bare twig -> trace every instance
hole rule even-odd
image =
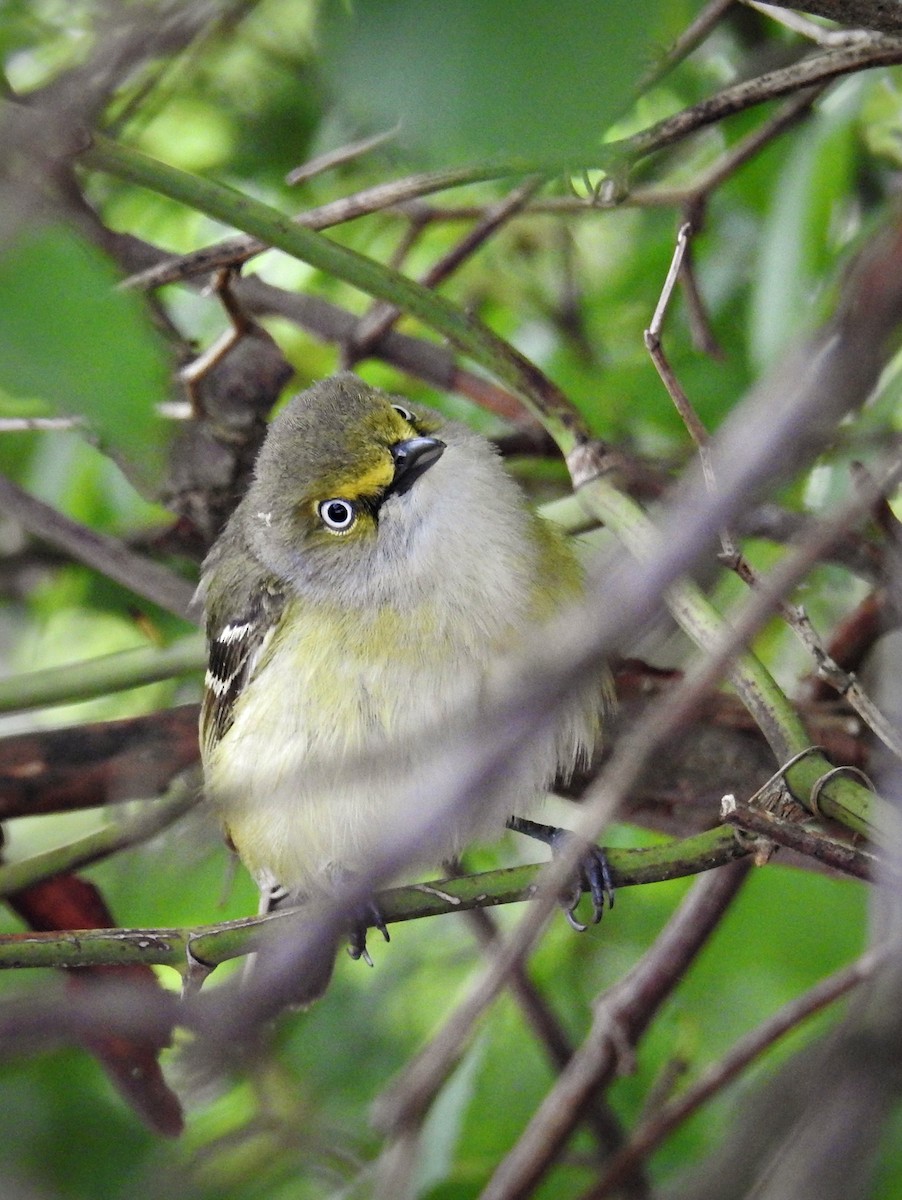
[[[557,1072],[564,1070],[574,1054],[567,1032],[559,1022],[555,1013],[531,978],[524,964],[518,964],[511,974],[509,987],[531,1029]],[[608,1155],[622,1147],[624,1138],[623,1129],[614,1111],[599,1097],[589,1096],[583,1116],[587,1126],[593,1133],[599,1145]],[[472,909],[468,915],[468,921],[482,947],[489,954],[493,953],[499,938],[497,926],[490,912],[485,909]],[[636,1200],[647,1193],[647,1182],[639,1172],[630,1182],[628,1194]]]
[[[708,0],[708,2],[680,34],[676,40],[663,57],[641,81],[638,88],[640,92],[651,88],[672,69],[686,58],[704,41],[732,6],[734,0]]]
[[[52,876],[70,872],[99,861],[121,850],[148,840],[183,816],[200,799],[196,782],[177,780],[169,787],[167,797],[161,802],[144,807],[136,817],[105,826],[99,830],[67,845],[43,852],[17,862],[0,866],[0,896],[7,896]]]
[[[705,483],[712,497],[717,496],[717,483],[709,448],[710,438],[707,430],[695,411],[670,364],[661,344],[661,332],[665,316],[688,249],[692,228],[688,222],[680,227],[672,260],[650,325],[644,334],[645,345],[666,388],[697,449]],[[720,534],[723,554],[736,558],[738,552],[735,540],[727,529]]]
[[[890,33],[902,33],[902,7],[897,0],[805,0],[804,5],[797,3],[782,3],[778,0],[772,0],[773,6],[788,9],[802,8],[806,12],[813,13],[836,21],[843,26],[853,26]]]
[[[823,25],[790,9],[785,9],[776,4],[763,3],[758,0],[741,0],[745,5],[765,15],[784,27],[810,40],[823,47],[833,47],[850,45],[861,40],[862,30],[834,29]]]
[[[400,204],[409,199],[479,180],[488,180],[520,172],[506,172],[500,167],[482,169],[464,168],[430,172],[375,186],[297,215],[293,220],[301,227],[319,231]],[[134,275],[123,283],[125,287],[150,289],[225,267],[236,266],[267,249],[266,243],[249,235],[238,235],[189,254],[167,258],[164,262]]]
[[[67,431],[84,427],[85,423],[84,418],[75,416],[65,417],[42,417],[0,418],[0,433],[10,433],[28,431]]]
[[[297,185],[304,183],[321,174],[359,158],[392,140],[400,128],[396,126],[391,129],[364,139],[349,143],[334,150],[326,152],[308,160],[288,173],[285,180],[288,185]]]
[[[749,863],[739,863],[699,879],[657,940],[636,967],[596,1001],[592,1027],[585,1040],[533,1116],[517,1143],[497,1168],[479,1200],[520,1200],[529,1195],[549,1164],[555,1160],[578,1121],[588,1097],[599,1093],[632,1051],[642,1034],[718,925],[748,874]]]
[[[887,958],[886,949],[872,948],[852,964],[819,983],[805,994],[791,1001],[772,1017],[738,1041],[722,1059],[705,1070],[698,1080],[681,1095],[662,1106],[635,1130],[628,1145],[609,1164],[602,1178],[582,1196],[580,1200],[601,1200],[616,1190],[626,1176],[642,1162],[680,1125],[713,1096],[734,1081],[744,1069],[793,1029],[873,976]]]
[[[852,877],[869,881],[875,878],[880,868],[875,856],[848,843],[840,842],[814,830],[805,828],[794,821],[787,820],[769,812],[737,803],[733,797],[724,797],[721,814],[725,822],[779,845],[785,846]]]
[[[684,224],[679,231],[672,261],[649,328],[645,332],[645,344],[674,404],[697,448],[705,483],[712,496],[717,496],[718,485],[709,447],[710,438],[669,363],[661,342],[660,333],[676,280],[683,265],[691,231],[689,224]],[[819,675],[831,683],[891,751],[902,759],[902,738],[853,676],[839,667],[831,658],[803,609],[781,598],[778,609],[816,663]],[[721,538],[723,560],[751,587],[756,587],[756,577],[729,530],[722,530]],[[862,489],[867,489],[868,504],[872,506],[886,492],[876,486],[864,471],[858,471]]]
[[[609,143],[606,148],[615,162],[631,162],[669,146],[698,131],[746,109],[776,98],[798,92],[862,70],[897,64],[902,60],[902,37],[873,34],[854,45],[813,55],[785,68],[780,68],[729,87],[703,101],[618,142]]]
[[[545,181],[542,177],[531,177],[512,191],[505,199],[489,207],[477,225],[449,251],[433,264],[420,280],[423,286],[434,288],[446,279],[471,256],[499,229],[521,210]],[[388,304],[376,304],[360,321],[349,348],[353,361],[369,353],[370,348],[388,331],[401,314],[399,307]],[[422,230],[423,225],[414,225],[415,229]]]

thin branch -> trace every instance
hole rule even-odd
[[[489,181],[526,172],[487,166],[450,169],[409,176],[402,179],[380,184],[296,215],[291,221],[300,228],[319,231],[393,207],[415,198],[475,182]],[[126,280],[123,286],[134,288],[149,289],[208,273],[220,268],[237,266],[269,248],[267,241],[250,235],[239,235],[184,255],[174,256]]]
[[[107,825],[95,832],[66,845],[37,854],[17,862],[0,866],[0,896],[8,896],[50,877],[74,871],[153,837],[180,818],[196,804],[199,798],[198,788],[185,780],[177,780],[168,790],[167,798],[158,803],[144,807],[136,817]]]
[[[574,1051],[566,1031],[559,1021],[554,1011],[530,976],[524,964],[519,964],[510,975],[509,988],[533,1034],[542,1046],[556,1072],[561,1072],[572,1058]],[[604,1100],[593,1095],[589,1098],[583,1116],[586,1125],[607,1157],[622,1148],[624,1141],[624,1132],[616,1113]],[[467,914],[468,921],[484,951],[489,955],[493,953],[499,938],[498,928],[489,911],[484,909],[473,909]],[[635,1200],[648,1194],[648,1183],[638,1171],[624,1192]]]
[[[805,0],[804,4],[798,3],[782,3],[778,0],[771,0],[775,7],[794,9],[801,8],[805,11],[825,17],[846,26],[853,26],[890,33],[902,33],[902,7],[897,0]]]
[[[648,952],[626,976],[596,1001],[592,1028],[556,1084],[548,1092],[514,1147],[498,1166],[479,1200],[525,1200],[575,1129],[589,1096],[600,1093],[683,977],[690,964],[707,943],[745,879],[750,863],[739,863],[726,870],[699,879]]]
[[[543,177],[531,177],[516,188],[503,200],[489,207],[477,225],[449,251],[433,264],[420,280],[422,287],[433,289],[446,279],[506,223],[522,209],[528,201],[545,183]],[[401,314],[401,309],[393,305],[377,304],[359,323],[350,347],[354,358],[362,357],[391,327]]]
[[[741,0],[745,5],[776,22],[783,27],[808,39],[823,47],[833,47],[851,45],[862,39],[862,30],[834,29],[819,23],[792,10],[780,8],[777,4],[762,3],[757,0]]]
[[[67,431],[84,427],[86,423],[83,417],[76,416],[64,417],[18,417],[0,418],[0,433],[11,433],[27,431]]]
[[[664,351],[660,334],[675,284],[684,265],[692,229],[687,222],[679,230],[674,254],[650,326],[645,332],[645,343],[654,364],[697,450],[704,480],[710,494],[717,496],[718,484],[711,455],[709,434],[683,389]],[[803,608],[781,598],[777,609],[816,663],[819,675],[830,682],[839,694],[845,697],[864,722],[897,757],[902,758],[902,738],[855,678],[844,671],[832,660]],[[757,585],[756,575],[742,554],[731,532],[725,529],[720,532],[723,560],[751,588]],[[872,481],[865,481],[871,505],[885,493],[875,488]]]
[[[613,1158],[601,1180],[581,1196],[581,1200],[602,1200],[617,1190],[625,1179],[676,1129],[704,1104],[736,1079],[746,1068],[787,1034],[821,1010],[834,1003],[874,975],[887,959],[889,953],[885,948],[875,947],[863,954],[856,962],[825,979],[803,995],[791,1001],[765,1022],[738,1041],[722,1059],[705,1070],[699,1078],[678,1097],[664,1104],[635,1130],[628,1145]]]
[[[775,70],[732,86],[627,138],[606,144],[605,150],[612,164],[630,163],[673,144],[702,129],[749,108],[859,71],[902,63],[902,38],[874,33],[854,45],[813,55],[788,67]]]
[[[147,685],[162,680],[203,671],[206,664],[206,653],[202,635],[196,634],[181,639],[168,646],[151,645],[68,663],[60,666],[0,679],[0,714],[75,702]]]
[[[353,161],[388,143],[398,134],[399,126],[372,136],[352,142],[308,160],[288,173],[285,179],[286,183],[293,186],[308,182],[317,176]]]
[[[650,89],[697,48],[720,22],[733,5],[734,0],[708,0],[708,2],[681,33],[662,57],[640,82],[637,89],[640,93]]]
[[[275,209],[230,188],[182,171],[138,152],[98,137],[82,159],[91,167],[154,190],[247,231],[251,235],[368,293],[398,305],[436,330],[522,396],[534,414],[545,426],[565,453],[589,439],[584,419],[562,391],[531,362],[477,319],[470,317],[449,301],[367,257],[296,224]]]
[[[712,496],[717,495],[717,484],[709,451],[710,436],[694,409],[671,366],[662,346],[661,333],[674,288],[683,268],[693,228],[687,221],[679,229],[673,256],[650,324],[644,334],[645,344],[660,377],[696,447],[706,484]],[[724,532],[721,537],[724,550],[730,549],[735,553],[735,546],[730,536]]]
[[[814,830],[805,828],[795,821],[787,820],[769,812],[738,803],[731,795],[723,799],[721,814],[723,821],[756,836],[796,851],[846,875],[870,882],[886,869],[874,855],[843,842],[838,841]]]

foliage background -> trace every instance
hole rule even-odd
[[[600,131],[623,135],[692,104],[724,85],[796,59],[801,38],[750,7],[734,6],[693,55],[630,106],[626,101],[642,72],[696,13],[689,2],[629,6],[525,5],[508,62],[509,6],[497,3],[428,5],[360,3],[349,39],[346,11],[285,0],[212,7],[213,20],[189,48],[157,57],[104,99],[99,124],[115,137],[190,172],[222,181],[291,213],[414,171],[477,161],[496,151],[527,164],[594,160]],[[481,953],[463,916],[400,925],[371,972],[343,958],[326,1001],[282,1020],[265,1051],[224,1078],[203,1079],[179,1044],[164,1061],[187,1106],[187,1133],[167,1143],[142,1128],[86,1053],[71,1047],[9,1057],[2,1066],[3,1107],[16,1121],[0,1152],[6,1194],[44,1196],[310,1197],[366,1194],[378,1140],[367,1122],[371,1100],[442,1021],[479,967]],[[821,96],[807,121],[781,134],[712,194],[693,248],[695,273],[722,355],[700,353],[678,299],[665,335],[672,364],[706,425],[717,429],[750,384],[832,311],[845,265],[891,208],[898,185],[901,110],[897,67],[843,78]],[[0,409],[8,418],[87,413],[94,437],[69,430],[21,430],[0,436],[0,467],[9,478],[80,523],[145,546],[171,517],[141,491],[158,479],[172,433],[154,405],[171,393],[178,350],[138,294],[110,292],[120,273],[76,228],[42,227],[8,245],[0,266]],[[673,251],[680,206],[629,204],[513,219],[441,289],[522,350],[564,389],[599,437],[676,470],[692,449],[642,343]],[[756,872],[640,1047],[634,1069],[611,1088],[611,1105],[631,1128],[665,1076],[695,1075],[749,1029],[858,953],[867,936],[864,885],[771,864]],[[7,676],[130,648],[172,643],[190,627],[110,580],[37,547],[13,520],[2,522],[0,657]],[[495,1004],[427,1121],[416,1194],[443,1200],[477,1195],[544,1095],[554,1074],[509,997]],[[228,857],[209,821],[194,814],[158,838],[90,868],[122,926],[191,926],[248,914],[256,904],[241,871],[222,899]],[[623,890],[612,915],[580,938],[556,921],[530,965],[574,1043],[586,1033],[594,995],[615,982],[648,949],[689,885],[676,881]],[[1,0],[0,55],[11,91],[45,97],[101,46],[110,14],[101,4]],[[79,172],[86,195],[107,226],[182,253],[232,232],[196,211],[99,172]],[[899,432],[898,375],[891,365],[876,398],[815,467],[782,491],[780,502],[805,513],[848,491],[848,460]],[[719,1145],[743,1094],[837,1018],[833,1013],[808,1023],[679,1130],[651,1160],[651,1179],[668,1182]],[[3,734],[143,714],[199,696],[196,673],[81,703],[2,717]],[[638,167],[634,183],[685,187],[764,118],[753,108]],[[368,303],[355,288],[273,251],[250,265],[269,282],[364,313]],[[295,371],[286,395],[337,369],[340,351],[282,318],[264,322]],[[97,810],[10,822],[5,854],[15,860],[82,834],[107,818]],[[803,598],[816,625],[827,633],[863,596],[863,583],[829,564],[812,573]],[[184,343],[207,346],[226,324],[215,297],[171,286],[159,298]],[[442,406],[496,435],[507,427],[459,395],[442,395],[382,362],[367,359],[358,368],[366,380]],[[398,103],[408,107],[400,134],[369,153],[292,189],[284,175],[307,158],[390,126]],[[406,225],[395,211],[348,222],[329,235],[381,263],[390,260]],[[535,1195],[580,1196],[595,1176],[590,1138],[581,1132]],[[810,668],[784,625],[772,622],[756,647],[790,691]],[[416,278],[461,236],[461,221],[431,221],[403,264]],[[538,500],[566,491],[566,472],[557,460],[513,464]],[[897,1196],[902,1178],[891,1117],[873,1195]],[[508,193],[504,178],[454,189],[448,203],[483,205]],[[531,857],[511,839],[472,851],[474,869]],[[597,176],[559,170],[543,195],[586,196]],[[4,996],[57,984],[9,971],[0,976]],[[634,845],[658,836],[626,825],[608,832],[605,844]],[[772,542],[749,541],[747,555],[764,569],[782,553]],[[679,664],[686,648],[674,639],[655,650],[664,665]],[[726,606],[742,589],[730,579],[715,593]]]

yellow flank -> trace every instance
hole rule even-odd
[[[561,530],[533,512],[533,533],[538,552],[538,567],[536,578],[543,580],[544,586],[533,588],[531,595],[530,618],[537,623],[548,621],[569,600],[576,600],[581,593],[584,583],[584,570]]]
[[[262,884],[270,877],[314,890],[326,882],[336,862],[348,869],[360,868],[365,846],[363,831],[375,829],[389,815],[390,797],[397,794],[397,743],[393,749],[394,765],[382,779],[383,765],[367,766],[361,776],[354,775],[357,757],[416,735],[451,712],[473,685],[478,669],[464,650],[450,655],[429,612],[421,610],[414,619],[388,607],[364,614],[298,601],[288,607],[252,679],[236,704],[233,724],[206,764],[207,786],[222,811],[230,836],[246,865]],[[293,677],[293,687],[284,688],[285,671]],[[273,668],[278,670],[279,684],[269,677]],[[360,846],[352,844],[356,830],[360,830]]]

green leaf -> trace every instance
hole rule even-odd
[[[473,1097],[475,1082],[484,1054],[484,1039],[478,1039],[464,1057],[462,1062],[440,1093],[424,1123],[421,1139],[421,1156],[418,1169],[417,1192],[421,1195],[450,1177],[466,1111]]]
[[[42,399],[63,413],[84,415],[103,446],[121,452],[148,485],[154,481],[160,460],[162,424],[155,416],[154,405],[165,395],[169,370],[163,348],[151,327],[139,296],[117,291],[118,274],[102,253],[62,225],[28,229],[0,258],[0,387],[15,396]]]
[[[820,108],[814,120],[795,136],[774,190],[772,204],[763,233],[753,293],[750,327],[750,348],[753,361],[760,370],[770,366],[794,338],[808,331],[816,315],[813,309],[823,277],[834,276],[837,245],[834,227],[843,208],[854,161],[853,139],[861,89],[858,80],[850,80]]]
[[[522,0],[514,6],[504,0],[444,0],[440,3],[417,0],[359,0],[350,14],[342,3],[326,7],[326,69],[338,96],[367,121],[389,126],[400,120],[402,140],[413,144],[437,164],[500,157],[536,163],[592,162],[607,125],[628,107],[637,81],[648,60],[652,36],[659,39],[666,0],[641,5],[595,4],[580,0]]]

